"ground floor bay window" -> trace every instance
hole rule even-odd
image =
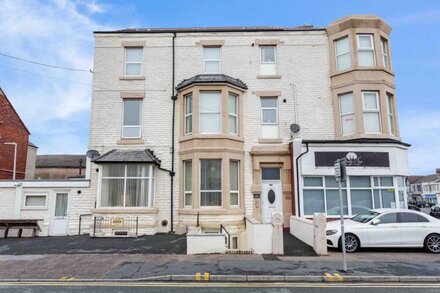
[[[103,164],[101,169],[100,196],[100,207],[152,207],[154,204],[154,166],[151,164],[139,164],[131,163],[129,164]]]
[[[352,216],[370,209],[385,208],[403,208],[406,206],[405,199],[405,194],[404,177],[400,176],[349,176],[346,182],[342,184],[343,206],[343,211],[345,215]],[[340,203],[338,186],[334,176],[305,176],[303,179],[303,211],[305,216],[311,216],[315,213],[325,213],[329,216],[336,216],[340,214]]]

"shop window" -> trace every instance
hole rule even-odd
[[[204,72],[207,73],[220,73],[220,65],[221,61],[220,52],[220,47],[204,47]]]
[[[216,134],[221,132],[221,92],[200,92],[200,109],[199,107],[200,113],[200,133],[209,134]]]
[[[141,134],[142,112],[142,99],[123,99],[123,119],[122,134],[122,138],[141,138]]]
[[[200,162],[200,205],[203,207],[218,207],[222,205],[222,180],[221,176],[222,174],[221,169],[222,159],[201,159]]]
[[[154,198],[154,167],[150,164],[108,164],[102,166],[102,170],[100,200],[101,207],[149,207],[153,206]]]
[[[360,34],[358,35],[357,36],[357,43],[358,65],[360,66],[367,67],[371,67],[375,66],[374,46],[373,35],[371,34]]]
[[[337,71],[342,71],[350,68],[351,66],[351,54],[350,49],[349,38],[348,37],[344,37],[344,38],[334,41],[335,52],[336,58],[336,63]]]
[[[364,129],[365,133],[380,133],[381,131],[380,115],[379,96],[378,92],[362,92],[363,107]]]
[[[277,73],[276,66],[276,46],[260,46],[261,55],[260,62],[260,73],[263,75],[274,75]]]
[[[184,97],[185,109],[185,135],[190,134],[192,133],[193,117],[193,98],[192,94],[189,94]]]
[[[184,207],[188,207],[192,206],[192,162],[193,161],[189,160],[188,161],[184,161]]]
[[[126,48],[125,49],[125,76],[140,76],[141,74],[143,48],[141,47],[128,47]]]
[[[355,107],[354,104],[353,93],[345,93],[347,94],[342,94],[338,96],[339,100],[340,113],[341,129],[342,135],[347,135],[354,134],[356,131]]]

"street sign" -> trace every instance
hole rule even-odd
[[[334,167],[334,168],[336,180],[338,182],[345,182],[346,180],[346,159],[345,158],[336,160]]]

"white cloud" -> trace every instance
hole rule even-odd
[[[396,25],[425,24],[429,24],[433,22],[438,22],[440,19],[440,10],[428,10],[430,11],[416,12],[411,14],[401,15],[398,16],[390,19],[390,22],[394,24],[392,25]]]
[[[11,55],[44,63],[71,68],[91,69],[93,65],[93,31],[112,29],[93,20],[92,15],[105,12],[105,7],[96,1],[65,1],[61,0],[45,1],[26,1],[22,0],[12,1],[0,0],[0,37],[1,43],[0,52]],[[33,134],[32,138],[36,143],[41,142],[40,153],[63,151],[53,142],[57,140],[84,142],[84,138],[75,136],[87,136],[87,132],[89,121],[87,117],[90,107],[91,87],[85,84],[92,84],[92,74],[85,72],[68,71],[39,66],[10,59],[0,56],[0,84]],[[78,151],[79,147],[75,144],[66,143],[64,152]],[[7,69],[5,67],[13,68],[37,73],[43,76]],[[58,79],[74,80],[80,83],[75,83],[64,81]],[[84,117],[83,121],[75,121],[78,116]],[[83,144],[82,151],[86,151],[86,144]],[[55,134],[52,129],[57,129]],[[51,76],[59,79],[52,78],[46,76]]]

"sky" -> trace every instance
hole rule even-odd
[[[392,59],[395,72],[398,110],[402,140],[412,145],[409,151],[410,174],[425,174],[434,173],[436,168],[440,168],[440,95],[437,89],[440,83],[440,0],[411,1],[397,0],[346,1],[340,0],[324,1],[298,0],[294,1],[226,0],[218,1],[206,0],[192,1],[166,0],[127,1],[69,0],[0,0],[0,53],[67,68],[80,69],[85,71],[64,70],[23,62],[0,55],[0,86],[5,92],[31,132],[31,141],[39,147],[38,154],[72,153],[85,153],[87,148],[92,75],[88,70],[93,68],[94,30],[108,30],[132,27],[183,27],[206,26],[295,26],[307,24],[322,28],[341,17],[352,14],[377,14],[392,26],[391,43]]]

